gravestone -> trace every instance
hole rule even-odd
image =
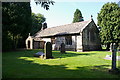
[[[61,45],[60,51],[61,53],[65,53],[65,44],[63,42]]]
[[[52,44],[49,42],[48,41],[45,45],[44,52],[45,54],[44,59],[48,59],[53,58],[52,53]]]

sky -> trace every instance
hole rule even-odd
[[[31,0],[31,8],[32,12],[37,14],[38,13],[42,14],[46,18],[46,22],[49,28],[50,27],[54,27],[56,26],[68,24],[72,23],[74,15],[74,11],[75,13],[76,9],[79,9],[81,12],[84,19],[84,21],[90,20],[91,18],[91,14],[93,17],[93,19],[97,25],[97,13],[99,13],[103,5],[108,2],[117,2],[120,0],[101,0],[103,1],[99,0],[52,0],[55,1],[54,5],[50,5],[50,9],[49,10],[45,10],[42,6],[41,8],[41,5],[36,5],[34,1],[35,0]]]

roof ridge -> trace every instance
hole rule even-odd
[[[36,37],[45,36],[49,35],[49,36],[61,34],[65,32],[68,32],[64,34],[70,34],[82,32],[85,27],[92,21],[94,20],[87,20],[89,21],[85,21],[73,23],[69,24],[61,25],[53,27],[47,28],[43,30],[38,31],[35,35]]]
[[[85,27],[92,21],[94,21],[90,19],[89,21],[88,19],[88,21],[84,27],[80,30],[82,32]]]
[[[86,21],[77,22],[73,23],[65,24],[57,26],[46,28],[47,29],[54,28],[67,25],[75,24],[79,23],[88,22],[90,21],[91,23],[91,20],[88,20]]]

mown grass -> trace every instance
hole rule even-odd
[[[53,55],[54,59],[48,59],[44,60],[40,58],[33,57],[33,53],[35,53],[42,50],[23,50],[25,51],[9,52],[3,53],[2,58],[2,70],[3,70],[2,74],[3,78],[120,78],[120,76],[118,75],[114,75],[109,73],[108,70],[109,69],[111,68],[111,60],[107,60],[103,59],[107,54],[110,55],[111,53],[112,52],[101,51],[97,51],[81,52],[67,51],[67,54],[60,54],[60,52],[58,51],[53,51]],[[118,63],[118,61],[116,62]],[[116,65],[118,66],[118,64]]]

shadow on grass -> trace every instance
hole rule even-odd
[[[105,67],[109,67],[109,65],[99,65],[93,66],[76,67],[76,69],[69,69],[71,68],[67,67],[67,64],[54,65],[40,64],[40,61],[38,65],[36,62],[35,64],[33,60],[20,59],[19,57],[31,57],[34,55],[31,53],[36,52],[40,51],[39,50],[35,51],[30,50],[32,51],[17,52],[8,54],[3,54],[3,62],[5,62],[1,65],[3,65],[2,74],[3,79],[8,78],[118,78],[118,77],[120,78],[118,75],[112,75],[108,73],[108,69]],[[66,56],[64,57],[69,57],[81,55],[86,55],[88,56],[94,54],[96,53],[84,53],[86,54],[82,53],[75,53],[77,54],[71,52],[70,54],[69,52],[66,54],[62,54]],[[56,52],[52,54],[58,54],[59,54],[59,50],[57,53]],[[56,57],[57,59],[57,55],[53,55]]]
[[[54,59],[58,58],[62,58],[71,57],[80,56],[81,54],[81,56],[85,55],[86,56],[95,55],[97,53],[92,53],[82,52],[78,52],[70,51],[66,51],[66,54],[61,54],[60,51],[54,50],[52,52],[52,57],[53,55]],[[23,53],[28,53],[23,55],[25,57],[33,57],[34,53],[41,52],[43,52],[42,48],[41,50],[27,50]]]
[[[60,51],[52,51],[53,57],[56,58],[61,58],[59,57],[63,58],[70,57],[81,56],[79,55],[83,56],[82,55],[88,56],[96,54],[97,53],[90,53],[82,52],[82,53],[70,51],[66,51],[66,53],[64,54],[60,53]]]
[[[109,69],[105,68],[106,67],[110,66],[108,65],[91,66],[77,67],[75,68],[77,69],[69,69],[67,66],[66,68],[67,64],[61,65],[53,65],[39,64],[35,63],[32,61],[30,61],[22,59],[16,59],[16,61],[20,64],[16,64],[16,67],[15,65],[7,66],[3,68],[3,79],[8,78],[117,78],[120,76],[116,75],[110,75],[107,70]],[[6,68],[10,67],[9,68],[9,69]]]

